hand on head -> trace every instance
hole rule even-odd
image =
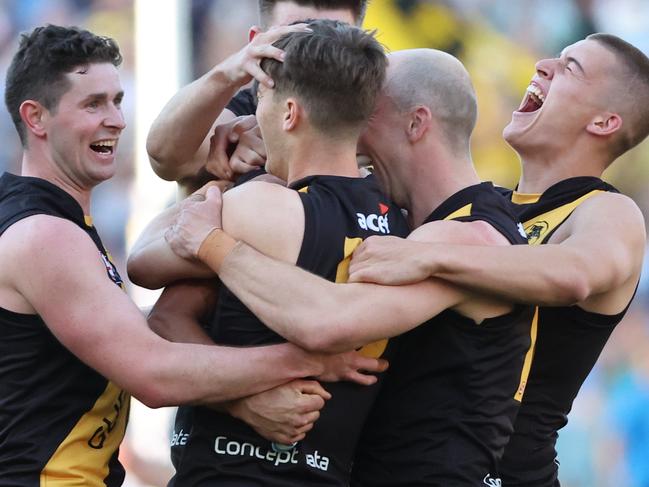
[[[255,35],[251,41],[241,50],[228,58],[221,65],[224,70],[225,74],[231,82],[241,86],[249,82],[254,79],[270,88],[274,86],[273,80],[263,71],[260,65],[263,58],[269,58],[274,59],[280,62],[284,61],[284,51],[273,46],[275,42],[287,34],[295,32],[310,32],[309,27],[305,24],[292,24],[294,25],[272,27],[266,31]]]

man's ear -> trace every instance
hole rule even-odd
[[[301,121],[303,116],[303,112],[302,108],[298,102],[293,98],[286,98],[284,109],[283,122],[282,127],[284,131],[291,131],[296,129],[298,125]]]
[[[250,27],[248,35],[249,39],[248,40],[249,42],[253,40],[255,36],[261,32],[262,31],[261,27],[257,26],[258,25],[254,25]]]
[[[611,135],[621,129],[623,121],[619,115],[614,113],[606,112],[598,115],[587,125],[586,129],[590,134],[598,136],[606,136]]]
[[[39,102],[32,100],[24,100],[19,108],[19,113],[25,127],[34,134],[39,137],[44,136],[46,132],[45,128],[44,119],[47,116],[48,112]]]
[[[431,125],[432,117],[431,111],[427,106],[419,105],[410,112],[407,129],[407,136],[409,141],[414,143],[420,140],[424,135]]]

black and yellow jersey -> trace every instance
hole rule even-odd
[[[586,311],[578,306],[560,307],[539,307],[538,334],[535,354],[524,398],[515,425],[515,431],[506,449],[501,466],[503,485],[538,487],[558,486],[558,465],[555,445],[559,430],[567,424],[567,416],[582,384],[595,363],[614,328],[620,322],[626,311],[613,315],[604,315]],[[596,177],[576,177],[559,182],[540,195],[513,193],[510,198],[518,205],[518,211],[532,245],[546,244],[557,229],[583,201],[602,192],[618,192],[615,188]]]
[[[119,446],[124,436],[130,401],[127,394],[78,359],[58,341],[38,315],[16,313],[0,307],[0,487],[67,487],[71,486],[110,487],[122,485],[124,471],[117,458]],[[98,256],[106,267],[107,277],[121,287],[122,281],[102,243],[96,230],[77,202],[65,191],[43,179],[17,176],[6,173],[0,179],[0,236],[13,224],[31,215],[44,214],[70,220],[84,230],[97,246]]]
[[[279,452],[244,423],[230,416],[199,407],[182,407],[177,415],[172,447],[172,458],[178,473],[170,485],[183,486],[233,486],[252,485],[275,486],[348,486],[354,449],[363,424],[379,389],[379,384],[368,387],[345,382],[326,384],[331,395],[312,431],[295,448]],[[399,209],[382,195],[372,177],[363,179],[332,176],[313,176],[294,183],[291,187],[299,192],[305,213],[305,230],[297,265],[331,281],[342,282],[347,281],[349,260],[353,251],[362,240],[372,235],[386,235],[407,236],[407,224]],[[210,334],[217,343],[241,346],[259,345],[282,342],[282,338],[264,325],[225,287],[221,293]],[[393,341],[384,340],[364,347],[364,352],[373,356],[391,356]]]
[[[399,346],[360,441],[352,475],[352,485],[365,487],[498,485],[498,464],[513,428],[514,419],[524,390],[532,355],[535,312],[533,307],[516,305],[510,313],[478,323],[451,310],[447,310],[397,339]],[[454,194],[432,212],[425,222],[448,219],[467,221],[482,220],[491,224],[513,244],[524,244],[526,240],[509,202],[496,191],[490,182],[468,187]]]

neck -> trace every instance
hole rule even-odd
[[[445,157],[439,155],[431,164],[429,154],[427,163],[413,166],[418,168],[415,174],[411,174],[408,190],[408,215],[411,228],[415,228],[421,225],[426,218],[441,204],[452,195],[465,188],[480,183],[480,180],[469,156],[459,157]]]
[[[46,180],[62,189],[73,197],[79,204],[86,215],[90,215],[90,196],[91,190],[83,187],[73,181],[49,158],[44,154],[26,150],[23,154],[21,175],[40,178]]]
[[[287,182],[290,184],[302,178],[314,175],[328,175],[350,177],[360,177],[356,159],[356,139],[343,140],[324,138],[320,135],[311,137],[303,137],[295,144],[291,148],[286,155],[288,171]]]
[[[601,155],[605,153],[603,148],[599,147],[595,150],[580,150],[578,146],[572,146],[563,151],[556,151],[552,153],[543,153],[539,151],[519,152],[521,159],[521,174],[517,191],[523,193],[542,193],[555,184],[563,180],[574,177],[585,176],[600,177],[611,162]]]

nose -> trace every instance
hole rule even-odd
[[[555,71],[555,64],[554,60],[550,59],[544,59],[537,62],[535,67],[537,73],[539,77],[550,80],[553,78]]]
[[[104,124],[109,127],[120,130],[121,131],[126,127],[126,123],[124,117],[121,107],[113,104],[111,104],[108,109],[107,115],[104,121]]]

